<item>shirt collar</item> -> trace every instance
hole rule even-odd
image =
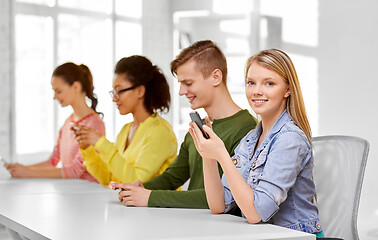
[[[288,113],[285,108],[285,110],[283,112],[273,125],[266,136],[264,142],[267,141],[268,141],[288,122],[292,121]],[[246,137],[251,141],[255,141],[258,139],[262,132],[262,123],[260,122],[254,131],[251,132],[250,136]]]

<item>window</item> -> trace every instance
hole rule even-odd
[[[14,123],[14,160],[19,161],[27,161],[29,156],[38,157],[38,161],[43,161],[51,152],[60,127],[72,111],[70,107],[63,108],[57,103],[53,101],[53,92],[50,84],[52,72],[56,66],[69,61],[87,65],[93,73],[95,89],[99,102],[97,110],[104,113],[104,120],[108,137],[113,140],[123,125],[124,121],[115,110],[113,103],[106,90],[111,90],[114,64],[122,57],[134,54],[142,54],[142,28],[141,24],[142,10],[142,1],[120,0],[111,1],[95,0],[18,0],[14,2],[15,35],[15,56]]]

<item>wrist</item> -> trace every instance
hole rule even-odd
[[[219,153],[221,153],[218,159],[217,159],[220,164],[222,165],[227,162],[230,161],[230,156],[226,149],[225,149],[221,152]]]

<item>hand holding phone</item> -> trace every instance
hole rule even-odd
[[[209,139],[210,137],[204,130],[202,126],[203,126],[202,120],[201,120],[200,116],[197,111],[194,111],[189,114],[193,122],[195,122],[199,128],[202,133],[204,137],[204,138]]]
[[[70,125],[71,123],[71,128],[75,131],[80,130],[80,126],[79,128],[75,123],[71,122]]]
[[[4,164],[2,165],[6,165],[9,163],[1,156],[0,157],[0,161]]]

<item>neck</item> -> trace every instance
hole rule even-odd
[[[71,105],[73,109],[74,121],[77,121],[86,116],[94,112],[94,110],[87,105],[85,101],[85,97],[81,99],[78,101]]]
[[[241,110],[242,110],[232,99],[230,94],[226,87],[222,86],[214,93],[212,102],[207,106],[205,107],[204,108],[210,119],[212,121],[215,119],[221,119],[232,116]]]
[[[262,129],[263,127],[262,135],[264,135],[265,136],[269,131],[280,116],[283,112],[285,109],[281,110],[283,111],[279,111],[274,114],[267,116],[262,116],[261,114]]]
[[[143,107],[138,107],[140,108],[136,108],[138,109],[131,114],[133,114],[134,124],[135,125],[137,126],[138,125],[147,119],[151,114]]]

